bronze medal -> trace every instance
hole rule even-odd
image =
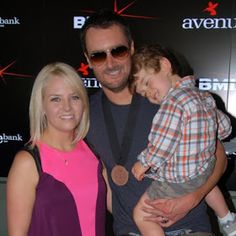
[[[137,114],[140,108],[141,96],[135,95],[132,98],[132,100],[128,110],[124,113],[128,112],[126,121],[121,121],[125,123],[123,133],[123,138],[120,140],[118,139],[117,128],[119,128],[119,122],[116,124],[113,118],[113,112],[111,110],[112,104],[107,98],[103,92],[102,99],[102,107],[104,115],[104,119],[107,133],[111,151],[114,163],[117,163],[111,171],[111,177],[113,182],[118,186],[124,186],[128,181],[129,177],[129,173],[124,166],[129,156],[130,148],[132,144],[134,132],[137,119]],[[120,133],[122,131],[119,131],[119,135]]]
[[[111,176],[113,181],[116,185],[121,186],[125,185],[128,181],[129,175],[129,173],[124,166],[120,165],[115,165],[117,166],[114,166],[111,172]]]

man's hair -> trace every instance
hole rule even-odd
[[[87,31],[90,28],[99,28],[106,29],[114,25],[118,25],[121,26],[125,36],[126,36],[129,44],[130,45],[132,41],[132,37],[128,23],[124,20],[124,18],[117,14],[112,11],[106,9],[102,9],[92,14],[85,22],[81,30],[81,42],[82,48],[84,52],[87,52],[86,45],[86,41],[85,39]]]

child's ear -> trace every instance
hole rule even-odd
[[[171,71],[172,69],[171,64],[169,60],[167,58],[163,57],[160,61],[161,66],[163,69]]]

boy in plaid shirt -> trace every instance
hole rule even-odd
[[[143,47],[136,51],[133,57],[133,85],[137,92],[146,97],[153,103],[160,104],[160,108],[154,117],[150,134],[147,148],[138,156],[138,160],[132,168],[132,172],[137,180],[141,181],[145,175],[146,176],[155,180],[143,195],[134,210],[134,219],[139,229],[143,236],[164,235],[164,232],[158,224],[143,220],[145,214],[142,209],[146,199],[167,198],[174,198],[194,191],[204,183],[211,174],[215,164],[216,139],[222,140],[230,134],[232,129],[229,118],[217,108],[213,97],[207,92],[201,92],[195,85],[194,77],[186,74],[182,63],[179,56],[174,52],[157,44]],[[222,194],[217,186],[204,198],[209,206],[214,210],[225,233],[230,236],[236,235],[236,218],[235,214],[230,212]],[[169,219],[162,219],[165,221]]]

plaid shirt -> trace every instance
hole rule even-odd
[[[186,76],[179,81],[174,88],[170,89],[167,95],[163,100],[160,107],[153,120],[151,131],[148,138],[149,142],[147,148],[137,157],[143,165],[151,167],[151,171],[147,176],[160,181],[165,181],[179,183],[185,182],[194,178],[206,170],[215,153],[216,138],[223,139],[229,135],[232,129],[229,118],[223,113],[217,109],[213,97],[207,92],[201,92],[195,86],[194,79],[190,76]]]

